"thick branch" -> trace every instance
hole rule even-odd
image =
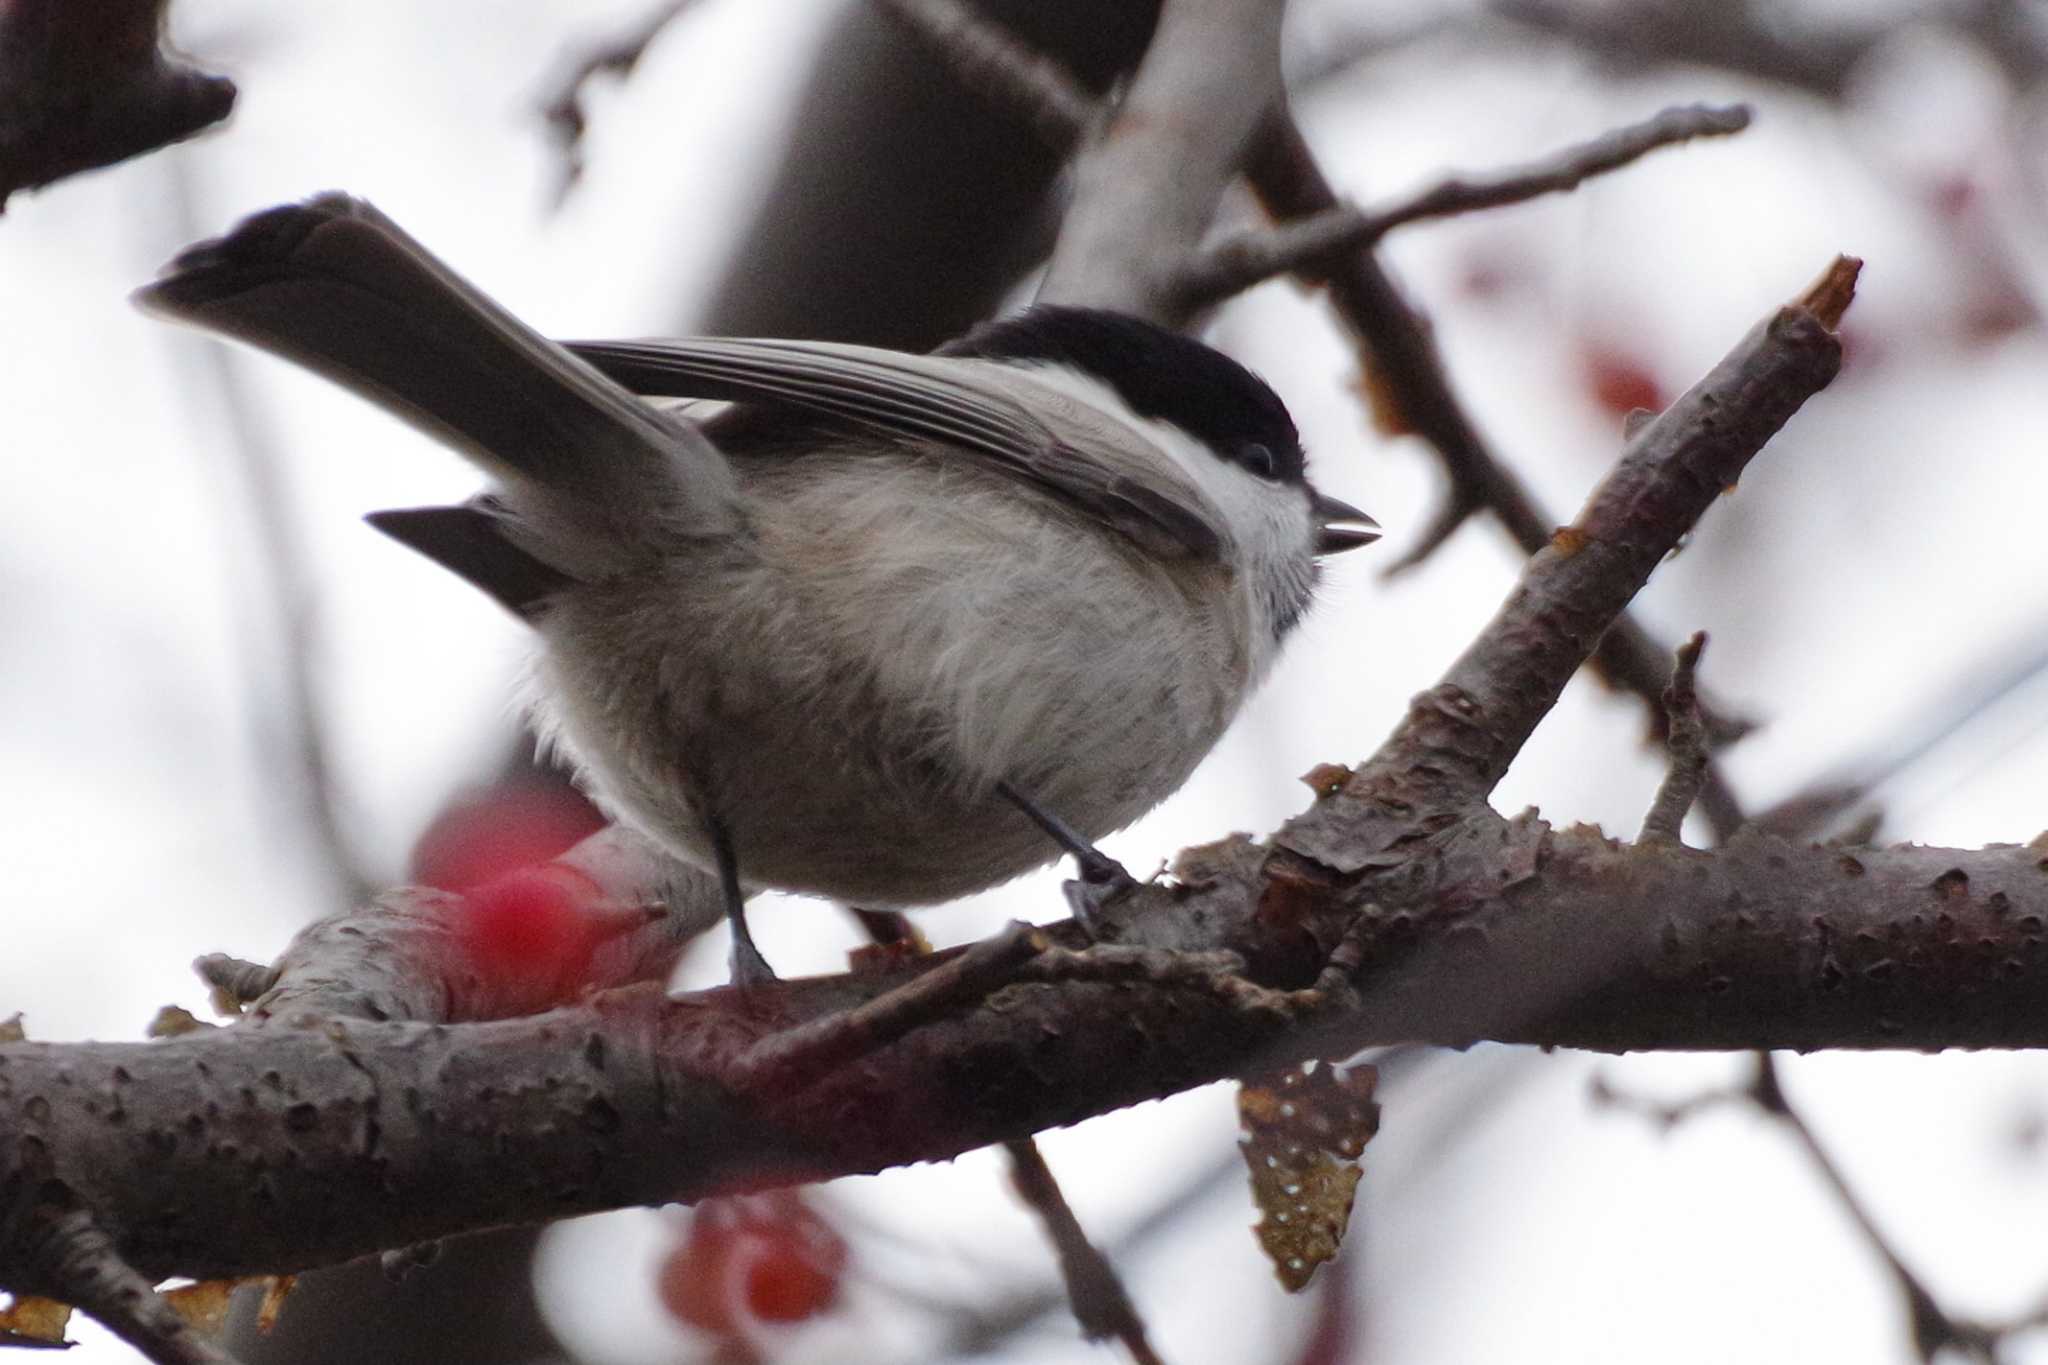
[[[728,990],[672,1000],[643,985],[534,1018],[455,1027],[356,1023],[300,1028],[248,1025],[148,1043],[0,1047],[0,1189],[64,1189],[119,1233],[122,1255],[147,1274],[221,1276],[293,1270],[462,1231],[939,1159],[1290,1058],[1407,1039],[1457,1045],[1481,1038],[1623,1050],[1650,1048],[2048,1046],[2048,871],[2034,849],[1837,851],[1750,837],[1717,852],[1623,846],[1597,834],[1477,815],[1378,882],[1359,1007],[1332,1019],[1240,1010],[1215,995],[1138,981],[1023,984],[903,1037],[805,1091],[743,1096],[726,1083],[733,1058],[779,1026],[820,1018],[882,994],[920,969],[783,983],[741,1010]],[[1149,888],[1117,913],[1126,936],[1168,946],[1231,944],[1283,972],[1349,916],[1360,892],[1246,842],[1210,850],[1197,888]],[[0,1225],[0,1285],[56,1293],[16,1257],[18,1229]]]
[[[1150,50],[1102,137],[1085,149],[1074,169],[1076,192],[1050,263],[1040,300],[1114,309],[1172,326],[1184,322],[1188,310],[1180,284],[1182,269],[1210,228],[1221,193],[1237,174],[1246,148],[1281,92],[1278,47],[1282,0],[1168,0]]]

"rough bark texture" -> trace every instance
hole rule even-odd
[[[1277,979],[1300,978],[1355,908],[1372,902],[1359,1006],[1327,1017],[1290,1016],[1183,983],[1074,981],[1013,985],[795,1093],[738,1094],[724,1077],[746,1046],[776,1030],[879,994],[914,969],[786,983],[747,1010],[722,991],[674,1001],[643,985],[536,1018],[457,1026],[336,1022],[322,1027],[248,1026],[144,1044],[17,1044],[0,1051],[0,1129],[7,1137],[0,1189],[0,1284],[46,1290],[11,1219],[57,1191],[117,1229],[122,1254],[145,1274],[213,1277],[304,1268],[459,1231],[935,1160],[1295,1057],[1405,1040],[1461,1045],[1481,1038],[1601,1049],[2048,1046],[2048,869],[2035,849],[1804,849],[1759,836],[1717,851],[1629,847],[1592,832],[1475,815],[1423,841],[1400,865],[1355,881],[1246,842],[1220,846],[1187,870],[1208,885],[1150,891],[1120,918],[1129,938],[1248,948]]]

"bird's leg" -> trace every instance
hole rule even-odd
[[[1125,868],[1064,821],[1007,781],[996,783],[996,792],[1017,807],[1076,861],[1080,880],[1066,884],[1066,895],[1072,915],[1093,939],[1099,937],[1099,910],[1138,885]]]
[[[741,887],[737,858],[728,829],[716,814],[707,809],[703,812],[702,819],[714,853],[726,914],[733,936],[730,967],[732,983],[743,990],[773,982],[779,979],[754,942],[745,917],[744,894]]]

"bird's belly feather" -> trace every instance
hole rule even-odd
[[[877,907],[926,905],[970,894],[1055,860],[1060,850],[992,788],[1007,779],[1093,839],[1129,823],[1178,788],[1225,727],[1246,681],[1244,636],[1229,586],[1188,576],[1222,569],[1162,568],[1094,525],[1020,517],[1016,492],[969,481],[942,499],[856,481],[825,491],[831,505],[763,498],[752,542],[663,556],[653,568],[566,592],[541,627],[547,645],[536,672],[539,720],[575,759],[599,802],[685,859],[712,866],[701,811],[710,802],[731,832],[744,881]],[[1142,593],[1155,612],[1141,627],[1112,607]],[[676,640],[747,642],[742,647],[677,649]]]

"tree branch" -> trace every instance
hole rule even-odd
[[[1696,688],[1696,671],[1707,640],[1706,632],[1696,632],[1677,652],[1671,682],[1663,696],[1670,764],[1638,836],[1640,843],[1679,842],[1684,819],[1696,801],[1709,759]]]
[[[1483,175],[1451,175],[1425,189],[1373,210],[1341,206],[1275,226],[1235,234],[1207,247],[1184,268],[1182,285],[1193,308],[1213,304],[1286,272],[1319,273],[1318,266],[1334,253],[1368,247],[1396,228],[1420,221],[1524,202],[1543,195],[1571,191],[1588,178],[1622,168],[1658,148],[1703,137],[1731,135],[1747,127],[1752,117],[1749,107],[1692,105],[1666,109],[1648,120],[1617,129],[1533,163]]]
[[[62,0],[11,0],[0,7],[0,211],[16,190],[44,186],[81,171],[108,165],[196,134],[227,116],[237,95],[233,83],[171,60],[159,46],[166,0],[96,0],[88,5]]]
[[[151,1284],[124,1261],[110,1237],[89,1214],[76,1208],[59,1212],[45,1205],[19,1221],[23,1236],[16,1254],[35,1262],[50,1286],[48,1295],[86,1311],[156,1365],[237,1365],[233,1358],[183,1318]]]
[[[1282,93],[1277,49],[1282,0],[1168,0],[1151,47],[1103,134],[1083,150],[1074,167],[1075,198],[1064,221],[1039,298],[1045,303],[1081,303],[1176,326],[1188,316],[1180,287],[1180,271],[1211,227],[1217,202],[1240,168],[1245,150]]]

